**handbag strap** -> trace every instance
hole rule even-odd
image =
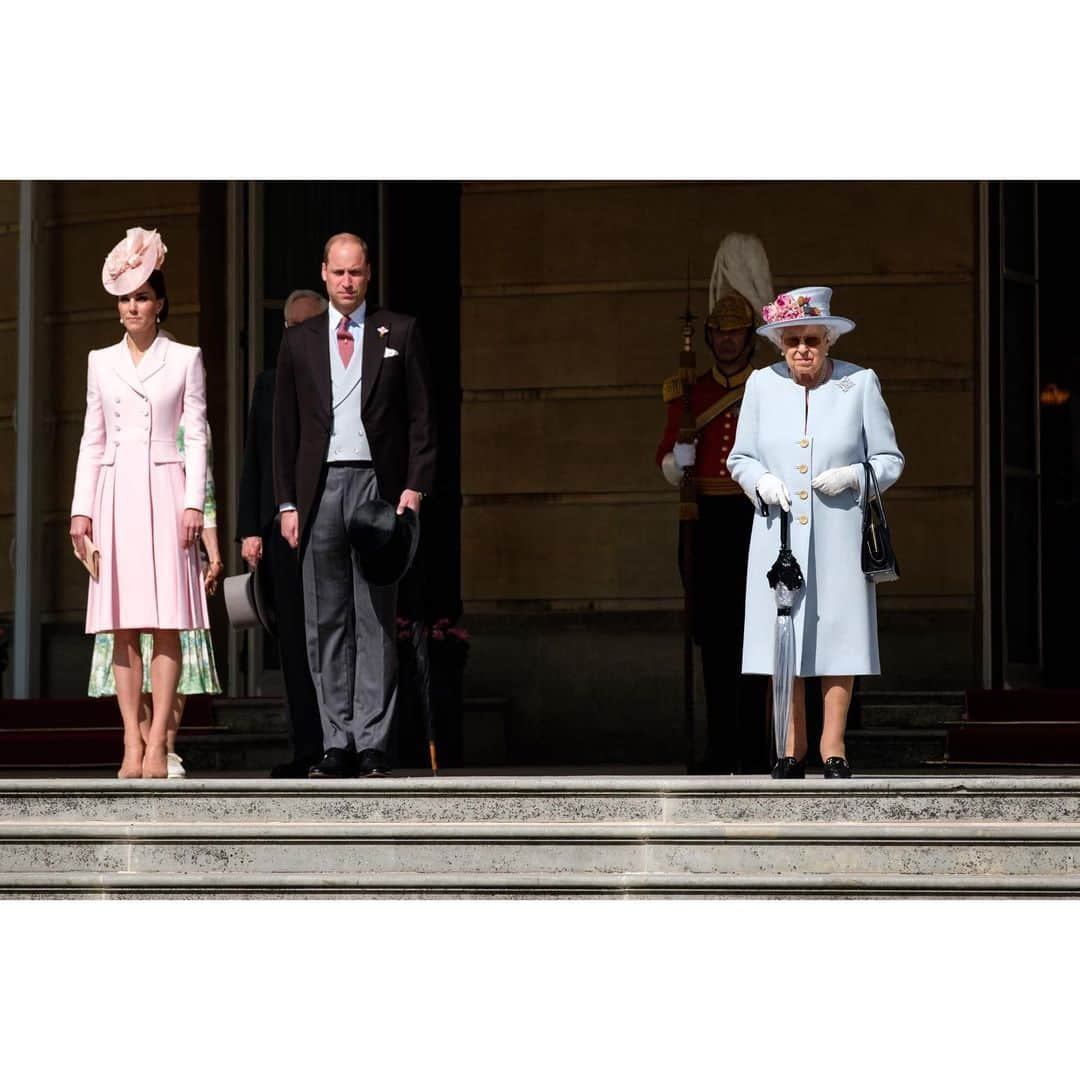
[[[876,501],[882,525],[887,528],[887,521],[884,506],[875,471],[869,461],[865,459],[864,464],[865,478],[866,504],[864,508],[864,523],[871,511],[870,505],[872,500]]]

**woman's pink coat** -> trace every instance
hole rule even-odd
[[[90,517],[93,538],[101,553],[99,581],[90,580],[85,632],[160,628],[193,629],[209,625],[196,544],[184,550],[180,534],[184,508],[204,509],[207,431],[204,370],[200,348],[183,345],[159,335],[136,367],[125,339],[116,345],[89,353],[86,416],[77,465],[71,514]],[[176,447],[177,425],[185,417],[186,465]]]

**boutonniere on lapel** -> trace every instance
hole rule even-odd
[[[382,325],[376,328],[380,338],[385,340],[386,335],[389,333],[389,327]],[[391,347],[386,347],[384,350],[384,358],[394,357],[398,355],[398,351]]]
[[[386,347],[384,350],[384,358],[397,356],[398,354],[397,350],[391,347]],[[382,325],[377,328],[377,331],[381,339],[384,339],[389,332],[389,327]]]

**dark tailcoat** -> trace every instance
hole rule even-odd
[[[241,542],[245,537],[264,536],[272,524],[278,507],[275,501],[272,463],[273,455],[273,415],[276,369],[270,368],[257,377],[253,390],[239,494],[236,540]]]
[[[430,494],[434,483],[436,451],[436,429],[430,377],[422,337],[415,318],[368,305],[363,338],[361,415],[370,447],[380,496],[395,505],[406,488]],[[323,487],[333,419],[327,312],[284,331],[278,359],[274,409],[274,503],[292,502],[299,511],[300,542],[302,548]]]
[[[253,389],[239,492],[236,540],[257,536],[263,539],[263,556],[269,571],[266,599],[274,611],[294,758],[298,763],[313,764],[322,756],[322,733],[318,704],[306,653],[304,618],[297,554],[281,536],[273,487],[273,415],[276,369],[270,368],[259,375]]]

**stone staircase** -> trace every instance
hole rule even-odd
[[[858,772],[873,770],[914,770],[928,774],[957,766],[1080,767],[1080,689],[1019,689],[997,690],[970,689],[966,691],[904,692],[900,691],[859,692],[851,713],[846,743],[852,763]]]
[[[122,755],[122,725],[114,698],[92,699],[84,698],[71,700],[0,701],[0,768],[59,769],[114,768]],[[190,773],[270,772],[271,767],[291,757],[289,730],[284,700],[272,697],[246,698],[190,696],[176,745]],[[469,720],[466,750],[469,765],[504,764],[512,755],[508,698],[477,698],[465,700],[463,710]],[[417,767],[427,762],[426,742],[419,731],[398,729],[403,741],[398,750],[406,767]],[[452,732],[443,732],[439,740],[440,762],[461,765],[461,734],[459,730],[456,744]]]
[[[216,730],[209,732],[195,732],[182,725],[177,736],[177,749],[189,771],[199,773],[211,772],[256,771],[268,774],[271,766],[291,758],[288,722],[284,700],[277,698],[213,698],[212,705]]]
[[[850,760],[859,772],[883,769],[905,769],[936,770],[948,764],[948,733],[963,720],[965,701],[964,692],[929,692],[863,691],[858,694],[845,740]]]
[[[118,782],[114,780],[0,780],[0,894],[9,897],[491,897],[1080,896],[1080,777],[883,777],[841,781],[659,776],[463,776],[339,782],[232,780]]]
[[[115,698],[0,700],[0,768],[84,769],[88,767],[114,767],[122,753],[122,726]],[[226,699],[197,695],[189,697],[178,739],[178,750],[193,771],[265,770],[289,756],[289,737],[284,705],[280,699]]]

